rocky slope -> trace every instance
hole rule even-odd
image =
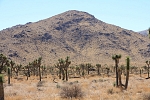
[[[85,63],[92,63],[94,64],[99,63],[103,63],[114,64],[114,61],[110,58],[114,54],[122,54],[122,58],[121,63],[125,63],[125,57],[129,55],[132,59],[132,62],[137,63],[143,63],[150,55],[150,51],[149,38],[145,37],[138,33],[134,32],[130,30],[123,29],[120,27],[114,25],[108,24],[95,18],[94,16],[87,13],[79,11],[71,10],[54,16],[34,23],[30,22],[24,25],[19,25],[9,28],[0,31],[0,53],[4,53],[6,55],[11,59],[19,63],[25,64],[30,61],[32,61],[38,57],[42,56],[43,60],[43,64],[50,65],[56,63],[59,58],[64,58],[69,55],[73,65],[74,64]]]

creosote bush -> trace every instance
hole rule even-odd
[[[62,89],[60,93],[60,96],[63,98],[82,98],[83,97],[83,93],[80,86],[76,84],[77,85],[67,85],[62,87],[61,89]]]

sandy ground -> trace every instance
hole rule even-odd
[[[79,100],[143,100],[144,94],[150,93],[150,79],[145,79],[145,78],[147,75],[146,74],[141,77],[138,75],[136,75],[130,74],[128,90],[123,90],[121,91],[120,89],[113,86],[115,82],[115,76],[113,75],[109,76],[111,77],[103,76],[94,76],[90,75],[85,77],[86,78],[80,77],[82,78],[72,78],[67,82],[60,80],[55,76],[58,79],[54,80],[58,82],[58,83],[53,82],[53,80],[54,76],[48,75],[47,77],[43,78],[41,82],[40,83],[38,77],[34,76],[30,77],[29,80],[26,80],[26,77],[22,76],[20,76],[17,78],[13,78],[11,79],[11,83],[9,86],[7,83],[7,77],[5,77],[4,89],[5,95],[5,100],[65,100],[60,97],[60,93],[61,89],[64,85],[73,84],[78,84],[81,88],[83,92],[84,95],[83,98],[76,99]],[[122,75],[123,82],[124,84],[124,81],[125,77],[123,76]]]

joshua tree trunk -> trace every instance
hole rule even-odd
[[[8,68],[8,84],[10,84],[10,68]]]
[[[115,60],[116,68],[116,85],[118,88],[118,62],[119,61]]]
[[[27,75],[27,81],[28,79],[28,73]]]
[[[39,66],[39,76],[41,82],[41,76],[40,65]]]
[[[0,76],[0,100],[4,100],[4,90],[3,83],[2,76]]]
[[[128,56],[127,59],[127,70],[126,79],[125,88],[126,90],[128,86],[129,76],[129,72],[130,64],[130,60]]]
[[[122,88],[122,84],[123,86],[121,79],[121,71],[122,70],[118,69],[118,73],[119,83],[119,87]]]
[[[142,73],[141,69],[140,68],[140,78]]]
[[[28,66],[28,73],[27,71],[28,77],[30,77],[30,70]]]
[[[11,79],[12,77],[12,67],[10,70],[11,74]]]
[[[149,63],[148,65],[148,79],[149,77]]]
[[[66,81],[68,81],[68,72],[66,68]]]
[[[127,70],[126,81],[125,85],[125,89],[127,89],[128,85],[129,75],[129,70]]]
[[[64,70],[62,70],[62,74],[63,76],[62,80],[65,80],[65,74]]]
[[[59,79],[61,79],[62,69],[63,68],[59,68]]]
[[[150,61],[146,61],[146,63],[148,67],[147,72],[148,70],[148,79],[149,77],[149,69]]]

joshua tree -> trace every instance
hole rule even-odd
[[[29,76],[30,78],[30,65],[29,67],[30,63],[29,64],[29,65],[25,66],[24,69],[25,70],[27,69],[27,72],[25,71],[25,75],[27,76],[27,81]]]
[[[42,76],[44,76],[44,71],[46,76],[47,73],[46,66],[45,65],[40,67],[42,67]]]
[[[148,30],[149,40],[150,38],[150,27]]]
[[[7,66],[9,66],[9,62],[7,58],[7,57],[2,54],[0,54],[0,75],[2,72],[6,67]]]
[[[54,67],[57,67],[59,70],[59,79],[61,79],[61,73],[63,76],[62,80],[64,80],[65,77],[64,70],[63,71],[65,61],[61,58],[62,59],[58,59],[59,63],[56,63],[58,64]]]
[[[13,67],[13,71],[17,74],[15,75],[18,76],[18,74],[22,67],[21,63],[20,65],[17,65]]]
[[[147,69],[148,73],[148,79],[149,77],[149,69],[150,61],[146,61],[146,63],[148,67]]]
[[[37,62],[38,60],[37,65],[39,69],[39,77],[41,82],[41,69],[40,71],[42,57],[38,58]]]
[[[63,75],[62,80],[65,80],[65,77],[67,82],[68,80],[68,68],[71,63],[71,61],[69,61],[69,58],[68,55],[64,61],[62,58],[58,60],[60,62],[56,63],[58,64],[54,66],[59,69],[59,77],[61,80],[61,73]]]
[[[147,67],[148,65],[147,71],[148,69],[148,79],[149,77],[149,69],[150,61],[146,61]],[[150,40],[150,27],[148,30],[148,35]]]
[[[80,67],[78,66],[76,66],[76,73],[77,71],[80,76]]]
[[[10,61],[10,69],[11,79],[12,77],[12,71],[14,67],[15,63],[12,61]]]
[[[67,56],[65,61],[65,65],[64,69],[66,74],[66,81],[68,81],[68,68],[71,63],[71,61],[69,61],[69,57]]]
[[[125,89],[127,89],[128,85],[129,78],[129,74],[130,64],[130,59],[131,58],[127,57],[127,67],[126,65],[127,71],[126,78]]]
[[[124,89],[127,89],[128,86],[129,76],[130,62],[129,56],[128,58],[127,56],[127,60],[126,71],[127,69],[126,75],[126,79],[125,84],[126,85],[122,84],[121,77],[121,69],[119,67],[118,71],[119,83],[120,88],[123,88],[124,85]]]
[[[3,81],[3,77],[1,73],[0,76],[0,100],[4,100],[4,92]]]
[[[84,64],[80,64],[80,66],[82,70],[82,74],[83,78],[85,74],[84,69],[85,71],[85,65]]]
[[[96,64],[97,68],[98,75],[100,75],[100,70],[101,64]]]
[[[114,55],[113,54],[112,59],[115,60],[116,72],[116,85],[118,88],[118,68],[119,60],[121,57],[121,55]]]
[[[110,68],[108,67],[106,67],[107,73],[108,78],[109,76]]]
[[[88,74],[89,76],[89,71],[91,67],[91,65],[92,64],[88,63],[87,62],[86,67]]]

